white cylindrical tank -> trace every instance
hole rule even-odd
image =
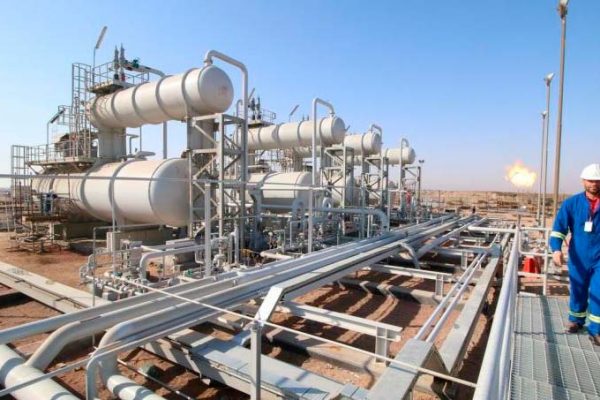
[[[93,125],[100,128],[115,128],[138,127],[145,124],[156,124],[171,120],[182,120],[187,116],[207,115],[226,111],[231,105],[233,98],[233,88],[231,80],[225,72],[216,66],[211,65],[192,69],[184,73],[172,76],[166,76],[157,81],[146,83],[108,95],[94,98],[89,105],[89,118]]]
[[[312,146],[312,137],[314,129],[313,120],[303,121],[272,125],[258,128],[249,129],[248,134],[248,151],[259,150],[286,149],[291,149],[303,146]],[[344,121],[340,118],[335,116],[319,119],[317,123],[317,145],[321,145],[321,140],[325,146],[342,143],[344,139],[346,129]]]
[[[388,158],[389,162],[389,165],[396,165],[400,164],[401,159],[403,165],[408,165],[412,164],[415,160],[416,154],[413,148],[409,146],[409,147],[396,148],[386,149],[383,152],[383,156]]]
[[[350,135],[345,136],[344,141],[344,146],[353,149],[354,155],[357,156],[377,154],[381,151],[382,142],[381,135],[377,132],[370,131],[362,134]]]
[[[250,175],[249,180],[251,184],[262,192],[262,203],[264,208],[274,213],[284,213],[289,212],[295,201],[301,202],[304,208],[308,207],[309,192],[306,188],[311,185],[312,177],[310,173],[304,172],[290,172],[284,173],[279,172],[264,174],[257,173]],[[282,209],[277,207],[287,207]],[[276,206],[271,208],[268,206]]]
[[[133,160],[125,162],[105,164],[91,169],[84,174],[70,175],[74,178],[46,178],[34,181],[34,187],[39,193],[52,191],[62,199],[67,199],[74,207],[103,221],[112,221],[111,199],[113,190],[116,216],[128,223],[140,223],[161,224],[178,227],[187,225],[189,213],[188,165],[186,159],[167,159],[165,160]],[[130,180],[94,179],[99,177],[112,178],[137,178]]]
[[[342,195],[343,191],[341,186],[344,185],[345,187],[345,206],[347,207],[353,205],[355,185],[355,180],[353,176],[347,174],[345,184],[343,184],[341,179],[336,183],[336,187],[332,189],[332,195],[333,205],[336,207],[340,206],[342,199]]]
[[[346,135],[343,141],[343,145],[348,148],[352,149],[355,157],[365,155],[378,154],[381,150],[382,142],[380,133],[375,132],[365,132],[367,133],[360,134]],[[296,147],[294,150],[296,155],[304,158],[311,157],[312,152],[310,147]],[[317,153],[320,154],[320,145],[317,149]]]

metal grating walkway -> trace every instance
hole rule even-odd
[[[600,348],[594,347],[589,340],[586,332],[574,335],[564,333],[568,317],[568,297],[518,296],[512,370],[511,399],[553,399],[560,400],[565,399],[600,400]]]

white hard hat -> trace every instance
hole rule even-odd
[[[590,180],[600,180],[600,164],[595,163],[597,164],[591,164],[585,167],[582,172],[581,175],[581,179]]]

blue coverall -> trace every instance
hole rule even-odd
[[[568,232],[572,232],[569,244],[569,259],[568,264],[570,283],[570,305],[569,320],[583,325],[587,316],[589,320],[588,333],[595,336],[600,334],[600,210],[596,210],[592,216],[590,204],[584,191],[571,197],[564,201],[555,219],[550,239],[550,246],[553,252],[561,250],[562,244]],[[592,221],[592,232],[585,232],[584,228],[586,221]]]

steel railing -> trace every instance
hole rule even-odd
[[[488,341],[488,345],[486,349],[473,399],[478,400],[501,400],[506,399],[509,393],[513,338],[518,289],[518,272],[520,256],[520,232],[517,228],[508,260],[505,267],[505,273]]]

